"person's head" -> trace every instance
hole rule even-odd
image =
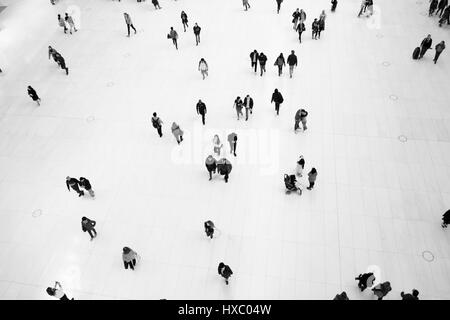
[[[299,11],[299,8],[297,8],[296,11]]]
[[[123,253],[125,254],[127,254],[132,250],[128,247],[123,247]]]
[[[154,111],[153,116],[156,117],[157,115],[156,111],[155,113]]]
[[[173,27],[169,28],[172,30],[173,30]]]
[[[317,18],[316,19],[315,17],[314,22],[317,22]]]
[[[431,37],[431,35],[429,33],[427,37],[429,40]]]
[[[61,18],[61,16],[62,15],[58,14],[58,18]]]
[[[173,121],[172,127],[176,127],[178,125],[174,122]]]
[[[87,220],[87,218],[86,217],[82,217],[82,220],[83,222]]]
[[[198,102],[201,103],[202,102],[200,98]]]
[[[200,62],[201,61],[205,61],[204,58],[201,58]]]
[[[198,26],[196,22],[195,25],[196,26]]]
[[[65,13],[66,18],[68,15],[68,13]]]
[[[440,43],[445,45],[445,41],[443,41]]]
[[[219,263],[219,268],[221,268],[225,266],[226,265],[222,262]]]
[[[54,296],[55,294],[55,289],[50,287],[49,286],[46,290],[46,291],[50,296]]]
[[[284,56],[283,55],[283,53],[280,53],[280,57]]]
[[[248,93],[246,96],[248,99],[250,97]]]
[[[68,176],[67,175],[66,180],[70,180],[70,177]],[[31,88],[30,86],[29,88]]]
[[[183,9],[181,13],[184,14],[185,12],[184,13]]]
[[[128,13],[123,13],[123,14],[125,17],[128,16]]]
[[[240,100],[241,99],[239,95],[236,99],[236,100]]]
[[[296,52],[293,50],[291,50],[291,53],[294,54]]]
[[[314,173],[312,174],[317,173],[316,169],[314,167],[311,169],[311,173]]]
[[[278,93],[278,89],[275,89],[274,92],[277,93]]]
[[[416,297],[419,295],[419,291],[415,289],[413,289],[412,294],[415,298]]]

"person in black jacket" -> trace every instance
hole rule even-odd
[[[447,6],[448,4],[448,0],[440,0],[438,7],[438,9],[436,13],[436,15],[439,15],[439,17],[442,17],[442,15],[444,11],[444,10]]]
[[[56,56],[56,60],[58,64],[61,68],[62,69],[66,71],[66,75],[70,74],[69,73],[69,68],[67,67],[65,63],[65,59],[58,53],[56,53],[55,56]]]
[[[260,74],[262,77],[264,71],[265,73],[266,71],[265,66],[267,61],[267,57],[262,51],[259,55],[259,59],[261,74]]]
[[[208,179],[211,180],[212,180],[212,173],[216,173],[217,167],[216,161],[214,157],[211,155],[210,155],[206,158],[205,163],[205,165],[209,173],[210,178]]]
[[[212,239],[213,237],[215,227],[213,222],[211,220],[207,220],[209,221],[204,222],[204,226],[206,235]]]
[[[222,262],[221,262],[218,267],[218,271],[219,275],[221,275],[224,279],[225,277],[225,282],[228,286],[229,283],[228,280],[229,278],[233,273],[231,269],[228,265],[226,265]]]
[[[200,42],[200,38],[201,26],[200,28],[196,22],[193,28],[194,33],[196,40],[196,46],[197,44],[197,47]]]
[[[281,8],[281,3],[284,1],[282,0],[276,0],[277,4],[277,13],[278,15]]]
[[[70,187],[71,188],[77,192],[79,196],[80,197],[84,195],[84,192],[79,189],[80,183],[76,178],[72,178],[68,176],[66,178],[66,184],[69,191],[70,191]]]
[[[439,27],[442,27],[442,24],[445,22],[447,22],[448,25],[450,25],[450,4],[444,11],[440,20],[439,21]]]
[[[256,49],[254,51],[250,53],[251,65],[252,69],[253,67],[254,69],[255,74],[257,71],[257,64],[259,59],[259,55]]]
[[[438,6],[438,0],[430,0],[429,15],[430,16],[434,15],[433,14],[436,10]]]
[[[181,18],[184,30],[185,33],[186,31],[186,27],[188,27],[188,19],[187,15],[183,10],[181,13]]]
[[[291,54],[289,55],[287,59],[287,64],[288,62],[289,68],[290,78],[292,78],[293,72],[294,67],[297,66],[298,62],[297,56],[295,54],[294,50],[291,50]]]
[[[95,229],[96,222],[87,218],[88,217],[82,217],[81,223],[82,227],[82,231],[85,232],[87,231],[89,234],[91,238],[91,242],[97,235],[97,233]],[[92,234],[93,232],[94,234],[94,235]]]
[[[34,89],[30,86],[28,86],[27,89],[28,94],[32,99],[32,100],[37,102],[38,106],[40,106],[40,102],[41,100]]]
[[[297,26],[296,32],[297,31],[299,35],[299,41],[301,44],[302,40],[301,42],[302,33],[306,30],[305,25],[302,21],[300,21]]]
[[[200,114],[202,117],[202,122],[204,126],[205,124],[205,116],[207,112],[207,109],[205,103],[201,101],[201,99],[200,98],[196,106],[197,114]]]
[[[443,228],[447,228],[447,225],[450,224],[450,210],[449,210],[445,212],[442,218],[442,226]]]
[[[278,116],[279,114],[279,110],[280,106],[283,102],[284,100],[281,94],[278,90],[279,89],[275,89],[273,94],[272,95],[271,103],[275,102],[275,109]]]
[[[333,13],[336,9],[338,2],[337,0],[332,0],[331,2],[332,4],[331,10]]]
[[[243,106],[243,102],[239,96],[235,99],[233,106],[233,108],[236,108],[237,116],[238,121],[240,115],[243,116],[242,110]]]
[[[162,124],[163,124],[162,120],[158,117],[156,111],[155,113],[154,111],[153,116],[151,119],[153,127],[156,128],[159,135],[161,137],[163,136],[162,131]]]
[[[95,194],[88,179],[84,178],[85,177],[81,177],[79,178],[80,186],[83,188],[87,191],[88,191],[90,196],[93,198],[95,197]]]
[[[349,300],[349,299],[345,291],[340,294],[337,294],[333,300]]]
[[[368,286],[372,286],[374,281],[375,281],[375,277],[373,273],[363,273],[365,274],[361,274],[357,277],[354,279],[359,281],[358,284],[359,289],[360,287],[361,292],[365,290]]]
[[[317,18],[316,18],[312,24],[312,38],[316,40],[317,40],[317,38],[319,31],[320,26],[318,21]]]
[[[152,0],[152,4],[154,5],[155,9],[161,9],[160,5],[159,4],[158,0]]]
[[[418,295],[419,295],[419,291],[415,289],[413,289],[412,292],[412,294],[409,293],[405,294],[402,290],[401,294],[402,300],[419,300]]]
[[[249,110],[251,115],[252,114],[253,104],[253,99],[247,94],[245,98],[244,99],[243,103],[246,111],[246,115],[245,113],[246,119],[244,120],[248,121]]]
[[[423,57],[428,49],[430,49],[432,45],[432,39],[430,34],[422,41],[421,45],[421,49],[419,57],[419,59],[423,58]]]

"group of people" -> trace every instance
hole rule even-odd
[[[65,34],[67,34],[68,29],[71,35],[73,29],[76,33],[78,31],[76,27],[72,16],[69,16],[68,13],[65,13],[65,17],[63,19],[59,13],[57,16],[59,26],[63,28]]]
[[[305,26],[306,16],[306,12],[302,9],[297,8],[292,15],[293,19],[292,21],[293,25],[293,29],[298,32],[299,38],[299,42],[302,43],[302,33],[307,30]],[[315,18],[312,24],[312,39],[320,39],[321,32],[325,30],[325,26],[326,14],[323,9],[318,19]]]
[[[446,21],[448,26],[449,24],[450,26],[450,9],[449,0],[430,0],[429,13],[430,18],[434,15],[435,15],[439,17],[439,27],[443,27],[442,26]]]
[[[250,114],[252,114],[254,104],[253,97],[252,99],[248,93],[245,98],[242,100],[239,95],[235,100],[233,104],[233,108],[235,108],[237,113],[237,120],[239,120],[241,115],[243,117],[242,109],[245,108],[246,113],[245,114],[245,121],[248,121],[249,115]]]
[[[296,179],[303,177],[303,171],[305,167],[305,160],[303,156],[300,156],[299,160],[297,161],[295,173],[291,175],[285,174],[284,179],[285,180],[286,192],[288,194],[292,192],[296,192],[300,195],[302,195],[302,190],[303,192],[304,186]],[[307,188],[308,190],[312,190],[315,184],[318,174],[316,168],[313,167],[308,174],[308,179],[309,185]]]
[[[178,144],[180,144],[183,140],[183,138],[184,132],[176,122],[172,123],[171,131],[175,138]],[[157,132],[160,137],[163,137],[162,128],[163,121],[158,117],[156,112],[154,112],[151,121],[154,128],[157,129]]]
[[[178,51],[178,36],[179,38],[177,31],[172,27],[171,26],[168,35],[167,33],[167,38],[172,40],[173,44]],[[201,27],[196,23],[195,22],[193,29],[193,30],[195,37],[197,47],[200,42],[200,37]],[[185,33],[188,27],[188,17],[184,10],[181,13],[181,20],[183,27]],[[199,69],[200,71],[200,67],[199,65]],[[204,75],[202,71],[203,77]],[[207,74],[207,69],[206,72]]]
[[[413,59],[422,59],[427,51],[432,48],[432,39],[430,34],[425,38],[423,39],[419,47],[416,48],[414,53],[413,54]],[[444,50],[446,48],[445,43],[445,41],[442,41],[436,45],[435,48],[435,55],[433,60],[434,64],[436,64],[441,54]]]

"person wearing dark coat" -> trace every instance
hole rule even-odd
[[[430,16],[434,15],[433,14],[436,10],[438,6],[438,0],[430,0],[429,15]]]
[[[213,222],[209,220],[205,222],[204,221],[204,226],[206,235],[212,239],[213,238],[214,230],[215,227]]]
[[[218,271],[219,275],[221,275],[224,279],[225,277],[225,282],[228,286],[229,283],[228,280],[229,278],[233,273],[231,269],[228,265],[226,265],[222,262],[221,262],[218,267]]]
[[[440,0],[438,7],[438,9],[436,13],[437,16],[438,14],[441,18],[444,11],[448,4],[448,0]]]
[[[284,101],[283,97],[279,91],[277,90],[279,89],[275,89],[274,93],[272,95],[271,103],[275,102],[275,109],[278,116],[279,114],[279,110],[280,106],[283,102]]]
[[[159,4],[158,0],[152,0],[152,4],[154,5],[155,9],[161,9],[160,5]]]
[[[276,0],[277,4],[277,13],[278,15],[281,8],[281,3],[284,1],[282,0]]]
[[[435,49],[436,51],[434,59],[433,58],[434,64],[436,64],[439,57],[443,51],[446,47],[445,45],[445,41],[442,41],[442,42],[436,45]]]
[[[94,227],[95,227],[96,223],[94,220],[91,220],[86,217],[82,217],[81,223],[82,227],[82,231],[85,232],[87,231],[89,234],[91,238],[91,242],[97,235],[97,233]],[[93,234],[94,232],[94,236]]]
[[[296,32],[297,31],[299,35],[299,41],[301,44],[302,40],[301,42],[302,33],[306,30],[305,25],[303,22],[299,22],[297,26]]]
[[[336,9],[338,2],[337,0],[332,0],[331,3],[332,5],[331,10],[333,13]]]
[[[303,109],[299,109],[296,113],[295,118],[295,123],[294,130],[296,134],[298,132],[296,131],[300,128],[299,125],[300,121],[302,122],[303,130],[304,132],[307,128],[306,123],[307,123],[307,119],[306,118],[308,114],[308,112],[307,111]]]
[[[265,73],[266,71],[265,66],[267,61],[267,57],[262,51],[259,55],[259,59],[261,74],[260,74],[262,77],[264,71]]]
[[[340,294],[337,294],[333,300],[349,300],[349,299],[345,291]]]
[[[237,115],[238,121],[240,115],[243,116],[242,110],[243,106],[243,103],[240,97],[238,96],[235,100],[233,106],[233,108],[236,108]]]
[[[194,33],[196,40],[196,46],[197,44],[197,47],[200,42],[200,37],[201,27],[198,26],[196,22],[193,28]]]
[[[422,42],[420,47],[421,49],[419,57],[419,59],[423,58],[423,57],[428,49],[430,49],[432,45],[432,40],[431,35],[428,35]]]
[[[375,286],[372,290],[377,297],[378,297],[378,300],[382,300],[392,289],[390,285],[390,282],[386,281],[388,282],[381,283]]]
[[[55,281],[55,285],[53,288],[49,287],[46,290],[46,291],[49,295],[54,297],[60,300],[61,301],[67,301],[74,300],[74,298],[70,299],[69,299],[63,291],[63,289],[61,285],[58,281]]]
[[[217,166],[215,158],[211,155],[210,155],[206,158],[205,163],[206,167],[209,173],[210,178],[208,179],[211,180],[212,180],[212,173],[216,173]]]
[[[30,86],[28,86],[27,89],[28,94],[32,99],[32,100],[37,102],[38,106],[40,106],[40,102],[41,100],[34,89]]]
[[[360,287],[361,292],[365,290],[368,286],[372,286],[374,281],[375,281],[375,277],[373,273],[363,273],[365,274],[361,274],[357,277],[354,279],[359,281],[358,284],[359,289]]]
[[[442,27],[442,24],[445,22],[447,22],[448,25],[450,25],[450,4],[444,11],[440,20],[439,21],[439,27]]]
[[[402,290],[401,294],[402,300],[419,300],[418,295],[419,295],[419,291],[415,289],[413,289],[412,292],[412,294],[409,293],[405,294]]]
[[[197,114],[200,114],[202,117],[202,122],[204,126],[205,124],[205,116],[207,112],[207,109],[205,103],[203,102],[199,99],[199,100],[196,106]]]
[[[256,49],[254,51],[250,53],[251,65],[252,69],[253,67],[254,69],[255,74],[257,71],[257,64],[259,59],[259,55]]]
[[[442,218],[443,221],[442,226],[443,228],[447,228],[447,225],[450,224],[450,210],[449,210],[445,212]]]
[[[229,178],[229,175],[232,170],[232,166],[230,162],[227,159],[223,158],[218,161],[217,162],[217,168],[218,172],[220,175],[224,175],[225,182],[227,183]]]
[[[162,124],[163,124],[162,120],[158,117],[156,112],[154,112],[153,115],[152,119],[151,119],[153,127],[156,128],[158,133],[161,138],[162,136]]]
[[[274,64],[274,65],[278,67],[278,75],[281,76],[282,74],[282,67],[286,65],[284,57],[282,53],[281,52],[279,56],[276,60]]]
[[[237,134],[233,132],[234,133],[229,134],[227,138],[228,141],[230,146],[230,153],[232,153],[235,157],[236,155],[237,139]]]
[[[318,37],[320,40],[321,33],[324,29],[325,31],[325,18],[320,18],[318,22],[319,24]]]
[[[185,33],[186,31],[186,27],[188,27],[188,19],[187,15],[183,10],[181,13],[181,18],[184,30]]]
[[[66,178],[66,185],[69,191],[70,191],[70,187],[71,188],[77,192],[79,196],[80,197],[84,195],[84,193],[83,191],[79,189],[80,183],[76,178],[72,178],[68,176]]]
[[[70,74],[69,73],[69,69],[66,65],[65,63],[65,59],[58,53],[56,53],[57,64],[58,63],[60,65],[61,69],[65,70],[66,71],[66,75]]]
[[[316,40],[317,40],[317,38],[319,31],[320,26],[318,21],[316,18],[312,24],[312,38]]]
[[[167,34],[168,39],[172,39],[173,43],[177,50],[178,50],[177,41],[178,37],[178,33],[172,28],[174,27],[171,27],[168,36]]]
[[[89,180],[83,177],[80,177],[79,182],[80,182],[80,186],[85,189],[85,190],[89,192],[90,195],[93,199],[95,196],[95,194],[89,181]]]
[[[309,187],[306,189],[311,190],[312,190],[315,184],[315,183],[317,176],[317,172],[315,168],[312,168],[310,172],[308,173]]]
[[[246,121],[248,121],[249,111],[251,115],[252,114],[253,104],[254,106],[253,99],[248,95],[246,95],[243,102],[246,112]]]
[[[298,22],[300,19],[300,15],[299,8],[297,8],[292,15],[293,19],[292,21],[293,25],[293,29],[296,30],[297,30],[297,26]]]
[[[288,62],[289,68],[290,78],[292,78],[293,72],[294,67],[297,66],[298,62],[297,56],[295,54],[294,50],[291,50],[291,54],[289,55],[287,59],[287,64]]]

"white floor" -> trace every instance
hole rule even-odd
[[[11,1],[0,17],[0,106],[0,299],[51,299],[44,289],[58,279],[70,298],[85,299],[330,299],[345,289],[351,299],[375,299],[369,290],[360,294],[353,277],[369,269],[381,269],[379,280],[392,282],[393,291],[384,299],[400,299],[399,292],[418,288],[421,299],[450,299],[450,231],[440,228],[442,213],[450,208],[450,56],[447,48],[437,65],[432,64],[432,51],[420,62],[411,60],[412,51],[428,33],[432,33],[434,45],[444,39],[450,45],[449,27],[438,28],[436,19],[421,15],[427,11],[428,1],[376,0],[376,18],[356,18],[360,0],[339,1],[337,12],[331,14],[328,0],[303,0],[301,5],[307,14],[307,31],[301,46],[291,26],[291,13],[301,4],[286,0],[277,16],[275,0],[250,0],[251,10],[244,12],[241,0],[160,0],[162,10],[155,11],[150,1],[64,0],[52,7],[48,0]],[[237,158],[229,158],[234,164],[228,185],[218,176],[209,182],[204,160],[212,150],[212,136],[219,133],[228,150],[226,135],[233,130],[239,135]],[[284,194],[283,173],[291,173],[300,154],[304,155],[308,172],[313,165],[319,171],[315,189],[300,196]],[[78,3],[82,18],[79,32],[66,36],[58,26],[55,15]],[[301,61],[293,78],[277,76],[273,63],[280,51],[288,55],[293,48]],[[79,198],[65,187],[65,176],[89,177],[98,198]],[[237,121],[232,106],[235,96],[249,93],[255,100],[255,110],[249,122]],[[267,74],[262,78],[251,73],[249,53],[255,48],[268,55]],[[326,29],[320,41],[312,41],[309,32],[313,16],[318,17],[323,8],[328,14]],[[135,271],[124,270],[120,255],[123,245],[135,249],[142,258]],[[309,110],[309,131],[293,134],[293,117],[299,106]],[[65,58],[71,74],[67,77],[47,56],[47,45],[53,45]],[[97,221],[98,238],[90,243],[88,234],[81,232],[80,219],[85,215]],[[275,87],[286,97],[278,119],[269,101]],[[227,287],[217,273],[217,264],[223,260],[235,271]],[[194,108],[199,97],[208,104],[207,125],[203,128]],[[203,221],[212,219],[220,230],[218,237],[209,242],[203,231]],[[175,120],[185,131],[185,141],[179,147],[168,129]],[[154,110],[162,117],[164,136],[161,140],[149,120]],[[127,38],[123,14],[129,12],[139,33]],[[203,82],[196,66],[203,56],[210,66],[210,76]],[[26,95],[26,86],[31,84],[43,99],[40,108]],[[178,52],[165,36],[173,25],[180,35]],[[195,21],[202,27],[201,44],[196,48],[192,27]],[[189,16],[189,32],[183,33],[180,19],[181,9]],[[400,135],[407,136],[407,143],[399,142]]]

